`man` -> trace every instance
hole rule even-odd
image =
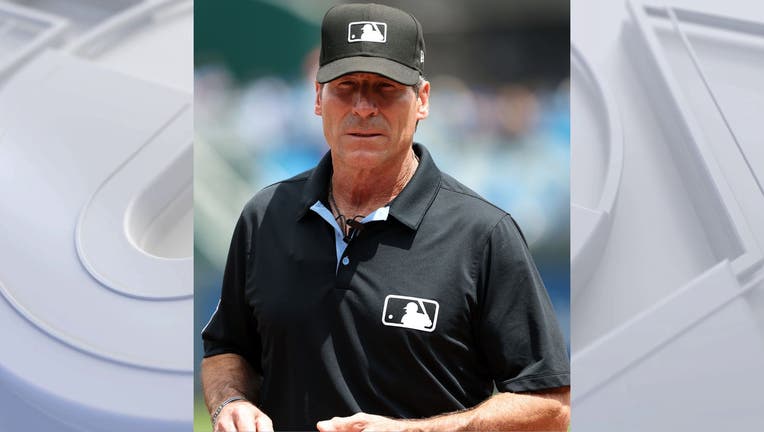
[[[421,26],[414,17],[402,11],[380,5],[341,5],[328,10],[322,25],[322,48],[316,86],[315,113],[322,117],[324,132],[330,150],[315,169],[263,189],[246,205],[234,231],[219,305],[203,333],[205,347],[202,374],[205,397],[217,431],[316,430],[322,431],[485,430],[567,430],[569,415],[569,360],[545,290],[522,237],[512,218],[439,170],[424,146],[412,142],[417,122],[428,117],[430,84],[421,76],[425,53]],[[369,24],[379,32],[381,37],[360,38]],[[416,313],[419,319],[403,318]]]
[[[400,322],[406,327],[424,329],[428,328],[433,324],[426,312],[419,312],[419,307],[415,302],[410,302],[404,307],[405,313]],[[389,316],[388,319],[392,319]]]

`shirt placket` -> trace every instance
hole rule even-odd
[[[357,242],[358,232],[351,238],[349,242],[345,242],[345,236],[338,224],[331,211],[327,208],[318,200],[310,209],[316,213],[327,223],[333,228],[335,241],[336,265],[336,287],[339,289],[349,289],[354,267],[352,251],[353,251],[353,245]],[[378,209],[370,214],[360,222],[364,224],[373,221],[381,221],[386,220],[389,213],[389,207],[386,206]]]

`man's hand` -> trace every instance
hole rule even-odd
[[[375,432],[466,431],[568,431],[570,415],[570,387],[566,386],[547,390],[542,393],[510,393],[506,392],[495,394],[479,405],[470,409],[415,420],[395,419],[363,413],[358,413],[349,417],[337,417],[317,423],[318,432]]]
[[[214,432],[270,432],[274,431],[271,419],[264,413],[248,401],[235,401],[225,406],[218,415],[214,428]]]
[[[335,417],[329,420],[319,421],[316,426],[319,432],[381,432],[404,431],[409,430],[409,426],[413,426],[413,421],[394,419],[381,416],[363,413],[358,413],[348,417]]]

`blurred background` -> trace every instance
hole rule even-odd
[[[569,63],[570,37],[568,0],[486,0],[466,2],[454,0],[376,1],[411,12],[423,24],[426,46],[425,76],[432,84],[430,117],[420,124],[414,140],[427,146],[439,167],[514,216],[523,230],[551,298],[569,347],[570,324],[569,303],[569,155]],[[195,431],[211,430],[197,375],[203,352],[199,334],[216,306],[230,237],[242,207],[258,189],[313,167],[328,148],[323,137],[320,118],[313,113],[315,73],[317,69],[321,19],[329,6],[342,2],[319,0],[257,0],[216,2],[195,1],[195,142],[194,146],[195,288],[195,350],[196,380]]]

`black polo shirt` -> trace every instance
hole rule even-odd
[[[203,333],[205,357],[226,353],[239,353],[264,377],[258,405],[273,420],[276,430],[315,430],[316,421],[363,412],[401,418],[420,418],[471,407],[491,396],[494,382],[499,391],[528,392],[569,385],[569,359],[549,298],[522,237],[511,216],[439,170],[424,147],[414,143],[414,149],[421,161],[415,175],[390,205],[388,220],[369,222],[348,244],[338,266],[335,251],[335,231],[311,207],[319,200],[325,202],[332,169],[328,152],[315,169],[263,189],[246,205],[235,228],[228,257],[219,305]]]

